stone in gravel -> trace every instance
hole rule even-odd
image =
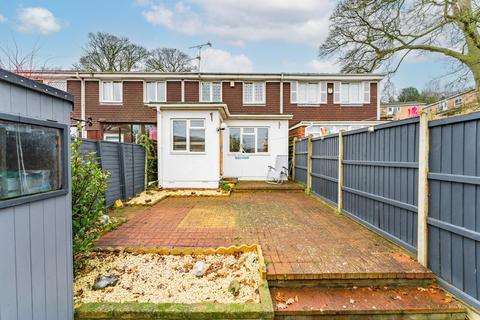
[[[101,224],[105,225],[110,223],[110,219],[108,215],[104,215],[100,216],[98,220]]]
[[[240,285],[239,281],[235,280],[232,280],[229,285],[228,290],[233,296],[238,296],[240,292]]]
[[[206,270],[206,266],[204,261],[197,261],[193,267],[193,270],[196,277],[203,277],[203,274],[204,276]]]
[[[94,285],[93,284],[93,289],[96,290],[103,289],[109,286],[113,286],[117,283],[118,279],[116,276],[101,276],[97,278]]]

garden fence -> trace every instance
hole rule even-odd
[[[470,115],[438,120],[428,121],[427,115],[417,118],[316,138],[310,138],[294,141],[294,180],[306,185],[306,190],[334,205],[342,212],[418,255],[418,261],[429,267],[438,277],[441,284],[474,307],[480,308],[480,247],[480,112]]]
[[[134,144],[103,141],[82,140],[80,152],[95,152],[102,170],[110,172],[110,176],[105,196],[105,204],[112,205],[116,200],[120,199],[125,201],[137,194],[145,189],[146,169],[146,155],[143,146]]]

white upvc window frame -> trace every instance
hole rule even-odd
[[[447,100],[443,100],[438,103],[437,111],[439,112],[444,111],[448,109],[448,104]]]
[[[68,84],[67,79],[45,79],[43,83],[52,87],[59,90],[67,92],[68,88]]]
[[[170,136],[171,146],[170,150],[172,154],[206,154],[206,125],[205,127],[206,122],[206,118],[172,118],[171,121]],[[186,121],[186,150],[174,150],[174,121]],[[190,144],[190,130],[204,130],[204,151],[191,151]],[[203,127],[192,127],[191,124],[192,121],[203,121]]]
[[[200,82],[199,83],[199,100],[200,102],[204,102],[221,103],[223,100],[223,88],[222,81],[202,81]],[[214,100],[213,99],[213,84],[218,84],[220,89],[220,98],[218,101]],[[208,84],[209,86],[209,96],[204,98],[203,94],[202,85],[204,84]]]
[[[454,100],[454,107],[458,107],[462,105],[463,98],[461,95],[460,97],[456,97]]]
[[[144,81],[143,91],[144,93],[144,103],[157,102],[166,102],[167,100],[167,82],[162,80],[161,81],[157,81],[153,80],[155,81]],[[155,83],[155,100],[148,100],[148,96],[147,87],[149,83]],[[163,90],[163,99],[159,99],[158,96],[159,98],[158,85],[162,82],[164,87]]]
[[[328,92],[327,94],[328,82],[326,81],[313,82],[305,81],[292,81],[290,84],[290,99],[292,104],[297,104],[300,106],[317,106],[321,104],[327,104],[327,100]],[[316,90],[315,97],[314,99],[310,99],[310,94],[309,90],[313,88]],[[302,99],[300,96],[300,91],[305,91],[306,99]],[[300,88],[304,86],[307,88]]]
[[[117,133],[104,133],[103,136],[103,141],[118,142],[124,142],[124,134],[122,133],[119,138],[119,134]],[[110,140],[107,138],[115,138],[114,140]],[[119,139],[120,137],[120,141]]]
[[[102,104],[119,104],[123,103],[123,81],[121,80],[101,80],[99,83],[99,102]],[[104,97],[104,84],[106,84],[107,83],[112,83],[112,100],[106,100]],[[119,82],[120,86],[120,100],[113,100],[114,96],[114,84]]]
[[[370,85],[371,87],[371,81],[346,81],[340,82],[338,81],[334,83],[334,104],[338,104],[346,106],[362,106],[366,104],[370,104],[371,94]],[[349,94],[348,101],[344,99],[343,93],[346,89],[350,91],[350,85],[354,84],[359,85],[359,93],[356,101],[351,98]]]
[[[270,151],[270,127],[264,126],[254,126],[256,127],[248,126],[234,126],[228,128],[229,132],[228,133],[228,154],[239,155],[268,155]],[[230,141],[231,129],[240,129],[240,151],[231,151]],[[258,129],[267,129],[267,152],[258,152]],[[250,135],[254,136],[255,146],[255,152],[251,153],[248,153],[243,150],[243,135]],[[244,130],[247,129],[254,129],[254,133],[245,133]]]
[[[265,105],[266,103],[266,82],[264,81],[243,81],[242,84],[242,99],[243,105],[252,106],[256,106]],[[247,84],[252,84],[252,101],[246,101],[245,98],[245,85]],[[262,99],[261,101],[255,100],[254,101],[256,94],[256,89],[257,91],[255,84],[261,84],[263,89]]]

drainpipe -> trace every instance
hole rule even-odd
[[[85,79],[82,77],[80,77],[78,72],[77,71],[75,77],[80,80],[81,84],[81,92],[80,103],[81,113],[80,117],[82,121],[82,129],[81,134],[82,132],[82,138],[87,138],[86,123],[86,118],[85,89]]]
[[[162,167],[163,159],[162,149],[163,145],[162,123],[162,113],[159,106],[156,107],[157,115],[157,172],[158,186],[161,187],[163,186],[163,165]]]
[[[283,94],[283,84],[284,74],[282,71],[281,75],[280,86],[280,114],[283,114],[284,109]]]

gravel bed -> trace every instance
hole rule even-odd
[[[258,257],[256,252],[252,252],[233,254],[200,255],[173,255],[121,253],[100,253],[91,259],[92,270],[86,273],[77,275],[75,282],[75,303],[106,302],[140,302],[163,303],[200,303],[204,302],[225,303],[243,303],[248,302],[259,303],[258,284],[260,280]],[[97,290],[92,288],[99,276],[116,276],[118,280],[115,285]],[[193,267],[197,261],[205,261],[205,274],[201,277],[197,277],[194,272]],[[232,280],[237,280],[240,285],[236,296],[229,291]]]

